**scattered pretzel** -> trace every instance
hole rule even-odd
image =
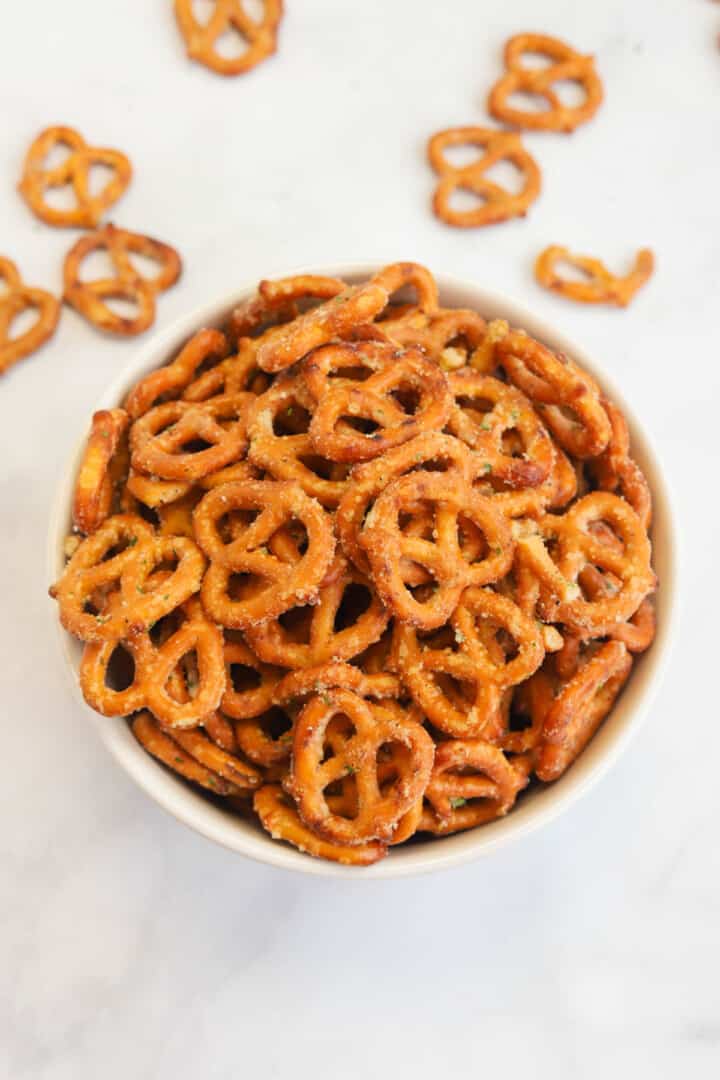
[[[53,336],[60,316],[60,303],[52,294],[41,289],[28,286],[24,284],[14,263],[8,258],[0,257],[0,375],[5,372],[18,361],[34,352]],[[16,318],[28,310],[35,310],[38,314],[37,320],[28,330],[16,337],[11,336],[12,325]]]
[[[437,217],[450,225],[460,227],[476,227],[500,223],[525,214],[541,191],[541,173],[536,161],[524,147],[520,138],[516,133],[481,127],[461,127],[448,129],[433,135],[428,144],[428,157],[431,165],[440,178],[433,197],[433,209]],[[523,188],[518,194],[511,193],[485,176],[486,172],[500,161],[510,161],[523,176]],[[454,167],[445,155],[445,148],[454,146],[478,146],[483,155],[470,165]],[[466,210],[454,209],[450,202],[457,189],[470,192],[482,201],[478,207]]]
[[[47,224],[58,227],[95,228],[100,222],[105,212],[118,201],[128,186],[132,176],[132,167],[128,158],[120,151],[89,146],[77,131],[69,127],[57,126],[46,129],[34,140],[26,155],[22,178],[18,186],[20,192],[34,214]],[[72,208],[62,209],[51,206],[45,199],[47,190],[61,188],[72,185],[76,202]],[[99,193],[92,194],[90,188],[90,171],[95,164],[111,170],[113,174]],[[69,155],[57,166],[48,169],[46,162],[52,151],[59,146],[69,149]]]
[[[73,525],[80,533],[89,534],[98,529],[111,512],[114,492],[110,468],[112,461],[118,450],[129,421],[127,413],[123,409],[100,410],[93,415],[90,433],[76,482],[72,511]]]
[[[66,257],[64,267],[64,300],[95,326],[106,332],[124,336],[132,336],[143,332],[153,323],[155,316],[155,294],[171,287],[180,277],[182,266],[180,256],[172,247],[150,237],[120,229],[108,224],[78,240]],[[112,261],[115,273],[113,277],[89,281],[81,280],[82,262],[91,252],[105,250]],[[130,257],[132,253],[142,255],[158,263],[161,268],[154,278],[146,278],[135,268]],[[132,318],[119,315],[104,302],[109,299],[120,299],[137,305],[137,314]]]
[[[193,0],[175,0],[175,13],[180,31],[185,40],[188,56],[219,74],[230,76],[246,73],[275,52],[277,45],[277,31],[283,12],[283,0],[263,0],[263,15],[261,21],[256,21],[246,10],[243,0],[215,0],[215,7],[208,22],[202,24],[193,13]],[[222,55],[217,48],[218,39],[230,29],[234,29],[247,44],[247,49],[239,55],[231,58]]]
[[[602,83],[596,71],[593,57],[580,55],[572,47],[553,37],[531,33],[514,35],[505,45],[504,58],[507,71],[492,88],[488,100],[488,109],[494,117],[504,123],[534,131],[570,132],[593,117],[603,100]],[[558,82],[573,81],[582,87],[585,96],[581,105],[565,106],[553,86]],[[540,111],[533,111],[512,107],[511,98],[515,93],[530,94],[545,100],[547,108]],[[552,63],[543,67],[528,67],[523,64],[523,56],[528,53],[534,53],[549,57]]]
[[[618,277],[609,272],[600,260],[585,256],[574,255],[565,247],[554,245],[544,249],[535,262],[535,275],[538,282],[546,288],[577,302],[614,304],[625,307],[630,303],[639,289],[649,280],[654,268],[654,254],[648,249],[642,249],[638,252],[633,269],[623,277]],[[584,281],[569,280],[557,272],[557,264],[563,262],[581,270],[586,277]]]

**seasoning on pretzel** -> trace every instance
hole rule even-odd
[[[642,249],[637,253],[633,268],[627,275],[619,277],[611,273],[600,260],[591,257],[572,254],[567,248],[552,244],[541,252],[535,263],[535,275],[538,282],[545,287],[569,299],[584,303],[604,303],[627,307],[641,287],[647,283],[654,270],[654,255],[649,249]],[[558,265],[563,263],[573,266],[585,275],[585,281],[570,280],[558,272]]]
[[[28,286],[23,282],[16,266],[9,258],[0,257],[0,354],[0,374],[4,373],[17,362],[40,348],[55,332],[60,315],[60,303],[52,294],[44,290]],[[37,311],[37,318],[33,325],[17,337],[12,334],[13,322],[26,311]]]
[[[570,132],[593,117],[603,101],[602,83],[596,71],[593,57],[580,55],[570,45],[548,35],[525,33],[512,36],[505,45],[504,58],[507,71],[492,88],[488,100],[488,108],[492,116],[504,123],[529,130]],[[574,82],[583,89],[583,99],[579,105],[565,105],[554,86],[562,82]],[[518,93],[532,95],[545,101],[547,107],[538,111],[515,107],[512,102],[513,95]],[[525,54],[539,54],[550,59],[550,63],[540,67],[528,67],[523,61]]]
[[[277,31],[283,12],[283,0],[262,0],[263,10],[261,19],[257,20],[249,10],[245,0],[214,0],[214,7],[207,22],[200,22],[193,10],[193,0],[175,0],[175,13],[179,28],[185,40],[188,56],[219,74],[231,76],[245,73],[275,52],[277,45]],[[238,56],[227,57],[217,49],[218,40],[229,30],[237,31],[247,46]]]
[[[416,836],[424,841],[491,824],[512,810],[524,791],[561,778],[609,716],[639,654],[651,646],[656,629],[650,539],[651,497],[623,414],[576,362],[497,318],[487,323],[481,312],[443,307],[433,277],[419,264],[399,261],[381,269],[367,284],[308,274],[261,283],[258,292],[233,308],[226,326],[199,329],[162,368],[142,376],[119,407],[96,412],[77,476],[65,570],[53,588],[62,624],[84,643],[79,682],[86,701],[104,717],[127,716],[136,739],[163,767],[221,801],[228,814],[254,814],[273,838],[309,855],[351,866],[370,865]]]

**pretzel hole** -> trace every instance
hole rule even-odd
[[[449,205],[452,210],[460,213],[473,211],[486,203],[487,199],[485,195],[479,193],[464,185],[458,185],[452,191],[449,197]]]
[[[302,406],[294,402],[278,413],[273,417],[273,433],[280,437],[306,433],[309,428],[311,418],[309,412]]]
[[[105,674],[105,686],[117,692],[122,692],[132,685],[135,677],[135,663],[133,655],[120,643],[113,651],[108,662]]]
[[[249,41],[236,26],[233,24],[228,26],[216,40],[213,47],[218,56],[228,60],[233,60],[243,55],[249,49]]]
[[[516,61],[523,67],[528,69],[537,70],[545,69],[553,65],[556,61],[551,57],[543,53],[530,50],[522,52]]]
[[[101,162],[93,162],[88,173],[88,190],[91,197],[96,197],[102,194],[108,185],[115,178],[115,170],[110,166]]]
[[[134,321],[137,317],[139,312],[139,304],[134,300],[125,295],[119,296],[110,295],[103,298],[103,302],[107,308],[117,316],[124,320]]]
[[[255,23],[260,24],[263,22],[265,15],[265,0],[243,0],[243,8],[247,16]]]
[[[63,211],[73,210],[77,208],[77,197],[74,189],[71,183],[48,186],[44,192],[43,198],[45,203],[54,210]]]
[[[346,426],[363,435],[371,435],[375,433],[380,429],[380,425],[370,418],[346,415],[340,417]]]
[[[42,165],[43,170],[48,171],[54,170],[64,164],[75,151],[69,143],[59,140],[53,144],[43,160]]]
[[[256,575],[252,574],[238,573],[232,573],[229,577],[227,585],[227,594],[230,599],[234,601],[244,601],[249,600],[257,596],[259,591],[265,591],[269,586]]]
[[[475,694],[475,687],[471,682],[461,681],[446,673],[440,672],[430,673],[430,680],[441,694],[450,702],[453,707],[462,713],[466,713],[470,710]]]
[[[405,413],[411,416],[416,414],[421,404],[421,396],[418,388],[410,384],[401,384],[399,387],[391,392],[390,396]]]
[[[552,111],[548,101],[543,95],[521,90],[516,90],[511,93],[506,100],[506,107],[525,113],[541,114]]]
[[[192,5],[192,13],[196,21],[202,26],[208,25],[212,16],[217,8],[217,0],[193,0]]]
[[[508,716],[508,728],[510,732],[520,732],[529,729],[532,725],[533,721],[529,709],[522,703],[518,703],[513,699]]]
[[[489,399],[477,397],[461,395],[455,398],[457,403],[475,422],[482,424],[485,423],[485,415],[489,413],[494,409],[495,403]]]
[[[354,625],[371,606],[372,598],[370,591],[366,586],[358,583],[351,583],[344,589],[339,607],[336,612],[332,632],[337,633]]]
[[[83,258],[78,269],[77,278],[82,282],[88,282],[100,280],[112,279],[117,276],[113,262],[106,248],[100,247],[89,252]]]
[[[299,455],[298,460],[303,465],[310,471],[322,479],[331,480],[341,480],[346,478],[349,473],[350,465],[341,465],[317,455],[308,454],[306,455]]]
[[[278,622],[285,632],[289,640],[298,644],[309,644],[312,625],[312,609],[306,606],[299,606],[291,609],[278,617]]]
[[[581,106],[585,103],[587,96],[583,84],[576,80],[560,80],[553,83],[552,88],[559,99],[562,106],[566,108],[576,108]]]
[[[504,430],[501,437],[501,450],[506,456],[513,457],[523,457],[525,452],[525,444],[521,432],[515,426]]]
[[[383,778],[387,784],[388,788],[402,776],[402,765],[404,753],[407,749],[405,745],[397,740],[387,740],[378,746],[376,753],[376,770],[383,774]]]
[[[292,728],[293,724],[293,720],[284,710],[277,706],[273,706],[260,716],[256,721],[269,738],[275,741],[281,740]]]
[[[10,322],[7,334],[8,340],[12,341],[20,339],[27,333],[37,324],[39,317],[38,309],[33,304],[14,315]]]
[[[442,157],[449,168],[454,169],[461,169],[478,164],[484,154],[484,148],[470,143],[450,145],[444,147],[442,151]]]
[[[262,678],[259,672],[250,666],[235,663],[230,665],[229,670],[229,675],[233,690],[237,693],[244,693],[255,690],[261,686],[262,682]]]
[[[126,254],[134,270],[145,280],[151,283],[158,278],[162,271],[163,267],[160,260],[141,252],[128,249]]]
[[[523,191],[526,184],[525,174],[511,159],[503,159],[496,162],[482,173],[484,178],[498,185],[512,195],[518,195]]]
[[[583,283],[594,280],[593,275],[583,267],[565,259],[560,259],[554,264],[553,271],[553,276],[560,278],[564,281]]]
[[[194,437],[186,440],[176,448],[177,452],[190,455],[196,454],[212,448],[213,444],[201,438]]]

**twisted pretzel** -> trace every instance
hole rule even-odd
[[[507,71],[491,89],[488,100],[488,108],[492,116],[504,123],[531,130],[569,132],[592,118],[604,99],[602,83],[595,69],[594,58],[577,53],[572,47],[553,37],[537,34],[518,34],[508,40],[505,47],[504,58]],[[553,86],[558,82],[573,81],[582,87],[585,97],[581,104],[572,106],[564,105]],[[509,99],[517,92],[534,95],[545,100],[547,108],[537,112],[513,107]],[[545,67],[530,68],[523,65],[522,58],[525,53],[538,53],[550,58],[554,62]]]
[[[333,688],[324,697],[312,697],[297,719],[293,744],[293,764],[286,787],[296,801],[302,819],[323,837],[339,843],[356,844],[371,840],[387,840],[391,838],[400,820],[426,788],[432,767],[435,748],[430,737],[419,724],[409,720],[401,721],[394,712],[369,704],[352,692]],[[357,816],[350,818],[333,814],[325,797],[326,788],[351,773],[357,783],[358,801]],[[408,758],[399,768],[397,777],[388,790],[381,792],[378,777],[378,751],[385,743],[402,745],[409,750]],[[333,756],[324,761],[326,745],[332,748]]]
[[[639,289],[649,280],[654,268],[654,254],[648,249],[641,249],[636,256],[633,269],[622,278],[610,273],[600,260],[585,256],[574,255],[565,247],[552,245],[542,251],[535,262],[535,275],[538,282],[546,288],[575,301],[586,303],[607,303],[625,307],[629,304]],[[586,277],[584,281],[569,280],[557,272],[557,265],[560,261],[581,270]]]
[[[239,642],[227,641],[224,647],[224,658],[227,676],[226,687],[221,703],[223,714],[234,719],[246,719],[258,716],[268,711],[278,700],[276,696],[277,687],[283,673],[280,669],[263,663],[247,646]]]
[[[445,835],[475,827],[507,814],[512,807],[520,790],[527,784],[528,777],[514,767],[498,747],[479,739],[455,739],[443,743],[437,748],[432,773],[424,796],[427,806],[419,825],[420,830]]]
[[[246,11],[243,0],[215,0],[215,7],[208,22],[204,24],[197,19],[193,11],[193,0],[175,0],[175,13],[180,31],[185,41],[188,56],[219,74],[230,76],[246,73],[277,50],[277,31],[283,12],[283,0],[263,0],[263,15],[261,21],[257,21]],[[247,44],[247,49],[239,55],[231,58],[222,55],[217,49],[217,41],[231,28],[237,31]]]
[[[224,484],[211,490],[200,502],[194,513],[194,524],[197,541],[212,561],[203,581],[202,600],[210,615],[226,627],[248,629],[274,618],[298,603],[316,601],[319,586],[333,558],[335,542],[330,521],[318,503],[308,497],[296,484],[277,481],[248,481]],[[268,542],[285,525],[294,521],[301,523],[307,534],[307,550],[294,562],[283,561],[268,548]],[[235,510],[257,515],[256,519],[239,530],[239,534],[227,544],[221,536],[218,527],[224,517]],[[255,584],[241,599],[233,599],[228,591],[233,574],[251,575]]]
[[[535,159],[524,147],[519,136],[515,133],[480,127],[461,127],[444,130],[432,136],[428,144],[429,162],[440,178],[433,196],[433,209],[437,217],[450,225],[461,227],[476,227],[504,222],[514,217],[525,215],[529,207],[538,197],[541,187],[541,174]],[[485,173],[500,161],[510,161],[523,176],[523,187],[519,193],[511,193],[486,177]],[[484,153],[475,163],[461,167],[454,167],[445,156],[446,146],[470,145],[479,147]],[[452,197],[457,189],[465,190],[477,196],[481,203],[477,208],[466,210],[454,209],[451,203]]]
[[[289,797],[285,794],[280,786],[267,784],[255,793],[253,804],[263,826],[274,839],[288,842],[300,850],[310,855],[347,865],[368,866],[386,856],[386,846],[374,840],[363,844],[345,845],[321,839],[302,822]]]
[[[132,178],[132,167],[128,158],[120,151],[90,146],[77,131],[69,127],[57,126],[44,130],[32,143],[26,155],[22,177],[18,189],[33,213],[47,224],[59,227],[94,228],[99,224],[106,210],[120,199]],[[75,195],[75,206],[67,209],[56,208],[46,202],[45,194],[48,189],[61,188],[71,184]],[[94,165],[101,165],[113,172],[100,192],[93,194],[90,189],[90,171]],[[65,146],[70,152],[60,165],[50,169],[46,165],[48,155],[58,146]]]
[[[369,674],[349,664],[340,662],[331,662],[326,664],[291,672],[284,676],[274,689],[274,700],[279,703],[290,702],[313,695],[322,695],[330,688],[337,687],[350,690],[364,698],[397,698],[400,693],[400,684],[396,676],[384,673]]]
[[[60,303],[52,294],[41,289],[30,287],[24,284],[14,263],[8,258],[0,257],[0,350],[0,374],[4,374],[15,363],[39,349],[54,333],[60,316]],[[11,328],[15,319],[27,310],[35,310],[39,313],[35,324],[19,336],[11,337]]]
[[[132,730],[138,742],[150,753],[174,772],[220,796],[241,795],[242,789],[232,782],[212,771],[189,754],[172,738],[162,730],[158,724],[148,712],[141,712],[132,721]]]
[[[171,287],[180,277],[182,266],[181,259],[175,249],[150,237],[129,232],[109,224],[78,240],[66,256],[64,267],[64,299],[86,319],[103,331],[125,336],[135,335],[144,331],[153,323],[155,315],[155,294]],[[86,256],[97,250],[106,250],[115,271],[114,277],[89,281],[81,280],[81,265]],[[130,258],[131,253],[140,254],[160,264],[159,274],[152,278],[147,278],[136,269]],[[134,318],[122,316],[113,311],[104,301],[113,298],[136,303],[138,310]]]
[[[626,420],[618,408],[606,398],[602,397],[602,404],[610,422],[611,436],[605,451],[591,464],[596,475],[600,489],[620,493],[636,512],[644,528],[648,531],[652,518],[652,500],[650,490],[646,479],[640,468],[630,455],[630,438]]]
[[[461,309],[451,310],[441,309],[427,315],[414,309],[397,318],[384,320],[379,324],[390,339],[405,347],[413,345],[420,347],[427,355],[435,360],[444,371],[454,371],[473,361],[486,336],[486,324],[484,319],[474,311]]]
[[[223,395],[202,403],[171,401],[154,407],[134,423],[130,439],[132,465],[139,470],[167,480],[192,481],[201,479],[236,461],[243,456],[247,446],[246,417],[252,395],[240,393],[232,396]],[[183,449],[198,442],[208,445],[194,452]]]
[[[216,329],[202,329],[187,342],[173,361],[160,369],[151,372],[136,384],[127,396],[124,406],[129,416],[134,420],[138,419],[159,403],[161,399],[180,396],[195,379],[199,368],[214,359],[216,363],[227,354],[227,342],[225,336]]]
[[[94,532],[106,519],[111,512],[114,492],[111,466],[129,422],[128,414],[123,409],[100,410],[93,415],[90,432],[76,482],[72,510],[73,525],[79,531],[86,534]]]
[[[232,312],[229,322],[229,330],[235,341],[257,332],[271,320],[289,321],[298,314],[298,302],[310,302],[328,300],[343,292],[348,286],[340,279],[317,275],[305,274],[287,278],[261,281],[256,295],[240,303]]]

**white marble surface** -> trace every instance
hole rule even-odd
[[[460,0],[426,5],[413,0],[289,0],[279,55],[245,79],[224,81],[185,63],[167,2],[117,0],[16,4],[3,0],[0,39],[0,250],[16,258],[29,280],[57,289],[71,233],[50,230],[32,218],[13,190],[27,139],[50,122],[68,123],[132,156],[137,176],[115,219],[175,243],[187,262],[183,282],[160,301],[158,326],[248,277],[302,264],[368,257],[415,258],[513,294],[586,344],[624,387],[659,444],[672,483],[684,546],[684,604],[675,657],[654,715],[617,768],[563,820],[485,861],[441,876],[386,883],[334,882],[285,875],[219,850],[166,817],[114,766],[71,700],[53,638],[43,551],[48,508],[60,466],[100,391],[138,346],[104,340],[68,311],[53,345],[3,378],[0,387],[3,711],[0,907],[0,1075],[16,1080],[151,1080],[192,1076],[399,1077],[471,1076],[708,1078],[720,1074],[720,870],[715,617],[720,514],[711,466],[718,463],[720,193],[720,8],[706,0],[611,0],[593,5],[570,0]],[[598,56],[608,101],[596,120],[571,137],[529,136],[544,171],[545,191],[526,221],[478,232],[452,231],[427,211],[432,178],[423,160],[425,137],[443,126],[484,121],[484,92],[498,73],[501,42],[513,32],[534,28],[558,33]],[[564,242],[621,266],[641,244],[656,249],[658,274],[629,311],[581,309],[542,292],[531,280],[531,258],[548,242]]]

